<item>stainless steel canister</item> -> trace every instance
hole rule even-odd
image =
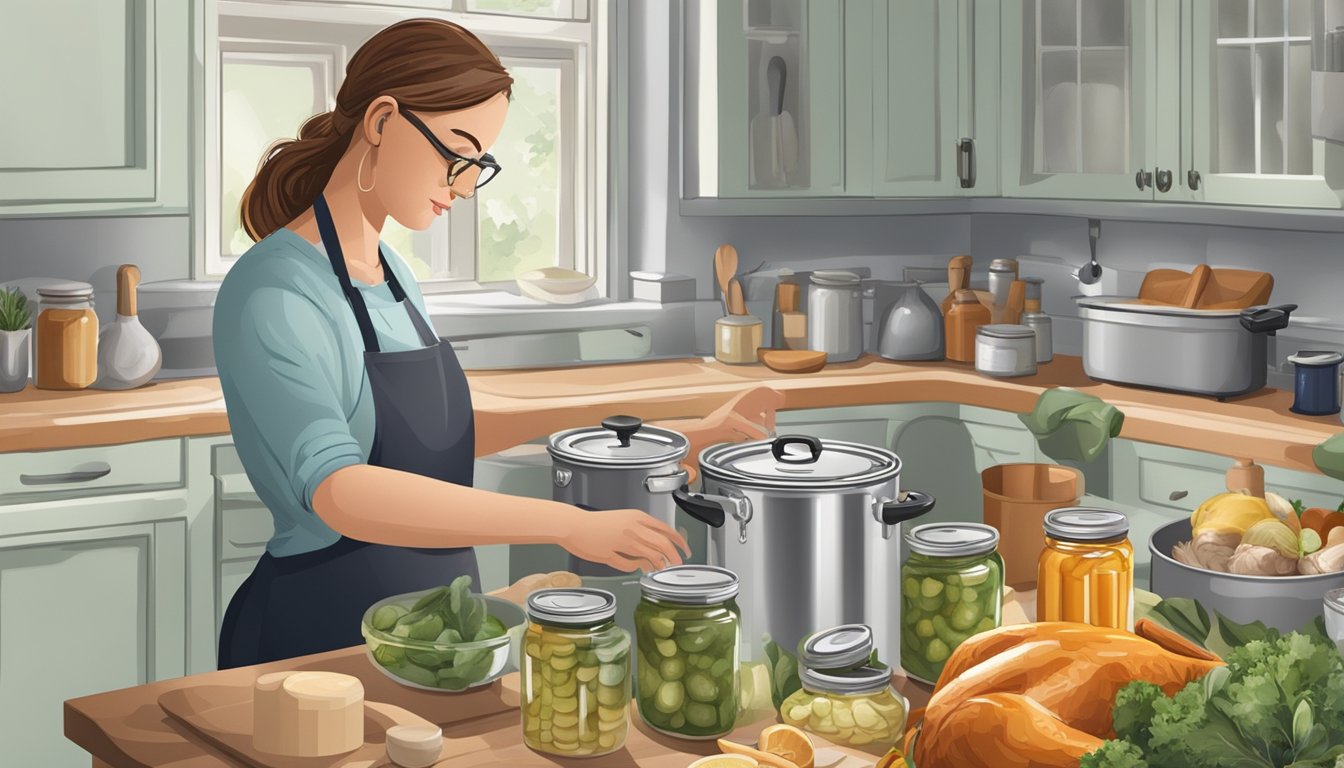
[[[1036,374],[1036,336],[1034,331],[1025,325],[1007,324],[982,325],[977,331],[975,364],[977,372],[1003,378]]]
[[[676,507],[671,494],[688,482],[688,473],[680,464],[690,451],[686,436],[672,430],[649,426],[633,416],[613,416],[602,421],[601,427],[586,427],[555,433],[549,439],[548,451],[552,459],[553,499],[590,510],[639,509],[675,528]],[[570,557],[569,569],[582,576],[613,576],[621,573],[604,565]]]
[[[1036,363],[1042,363],[1052,362],[1053,354],[1052,321],[1048,314],[1037,312],[1030,312],[1022,315],[1022,324],[1033,330],[1035,334]]]
[[[807,336],[810,349],[827,353],[827,362],[844,362],[856,360],[862,355],[864,347],[862,289],[860,277],[852,272],[827,270],[812,272],[808,295],[807,314]]]
[[[932,510],[935,501],[927,494],[900,491],[900,458],[885,449],[803,435],[786,435],[770,440],[712,446],[700,455],[704,494],[681,489],[673,495],[681,509],[710,526],[709,563],[729,568],[740,576],[744,659],[763,659],[762,635],[768,634],[784,648],[793,650],[803,638],[820,630],[843,624],[867,624],[874,628],[882,659],[899,659],[900,599],[892,596],[900,581],[901,539],[900,524]]]

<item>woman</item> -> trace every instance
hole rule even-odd
[[[242,200],[242,224],[257,243],[233,266],[218,295],[213,319],[216,360],[235,445],[255,490],[274,515],[276,531],[259,563],[229,604],[221,630],[219,667],[228,668],[357,645],[362,610],[388,595],[445,584],[464,573],[480,584],[472,546],[487,544],[557,543],[578,557],[628,571],[677,564],[688,547],[679,533],[640,510],[589,512],[558,503],[472,489],[473,457],[536,437],[481,432],[488,449],[477,443],[470,391],[450,345],[439,341],[428,325],[422,296],[407,265],[378,241],[387,218],[423,231],[459,197],[468,197],[502,169],[487,152],[505,122],[512,80],[494,55],[474,35],[451,23],[418,18],[386,28],[363,45],[349,63],[334,111],[313,116],[302,126],[299,139],[272,146]],[[758,389],[685,430],[694,446],[718,440],[760,436],[771,428],[778,394]]]

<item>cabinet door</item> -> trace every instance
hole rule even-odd
[[[54,213],[104,209],[187,207],[188,84],[191,40],[190,3],[164,1],[52,0],[9,5],[0,33],[0,102],[23,106],[27,118],[0,121],[0,214]]]
[[[1197,181],[1190,193],[1191,199],[1219,203],[1340,208],[1341,200],[1326,179],[1326,152],[1339,151],[1312,135],[1312,10],[1309,0],[1192,0],[1187,6],[1191,80],[1189,157],[1182,181]]]
[[[61,714],[64,700],[184,675],[185,622],[185,523],[175,522],[114,526],[0,539],[0,707],[0,737],[6,765],[87,767],[88,753],[64,738]]]
[[[1153,200],[1155,185],[1139,184],[1135,173],[1155,170],[1156,118],[1156,0],[1004,0],[1002,23],[1003,189],[1005,196],[1133,200]]]
[[[695,85],[700,91],[697,151],[701,168],[698,197],[792,197],[833,196],[845,191],[844,159],[843,4],[816,0],[725,0],[715,4],[702,4],[699,37],[701,76]],[[717,179],[706,178],[707,161],[715,158],[708,175],[717,167]],[[716,43],[715,56],[706,60],[704,46]]]
[[[971,75],[960,59],[963,12],[961,0],[907,3],[878,0],[853,0],[846,4],[845,33],[847,136],[848,191],[882,197],[909,196],[956,196],[962,194],[957,169],[957,140],[963,134],[959,119],[960,80]]]

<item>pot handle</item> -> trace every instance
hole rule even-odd
[[[679,465],[677,471],[669,474],[647,476],[644,480],[644,487],[649,493],[658,494],[671,493],[688,484],[691,480],[688,469]]]
[[[898,500],[883,503],[880,510],[880,521],[886,525],[896,525],[923,515],[932,510],[935,505],[935,500],[932,496],[916,491],[902,492]]]
[[[602,427],[616,433],[621,447],[626,448],[630,446],[631,437],[643,427],[643,421],[637,417],[622,415],[616,415],[604,419],[601,423]]]
[[[726,519],[726,514],[721,504],[713,500],[717,497],[691,492],[685,487],[674,490],[672,496],[676,505],[692,517],[714,528],[722,528]]]
[[[1254,308],[1242,310],[1239,316],[1239,321],[1243,328],[1252,333],[1263,333],[1274,335],[1276,331],[1288,328],[1290,313],[1299,307],[1294,304],[1286,304],[1273,307]]]
[[[822,443],[818,438],[807,435],[783,435],[774,439],[771,444],[771,452],[775,459],[781,462],[794,464],[813,463],[817,461],[822,451]],[[785,450],[787,446],[793,444],[808,445],[810,456],[798,458],[788,456]]]

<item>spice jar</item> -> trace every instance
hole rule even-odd
[[[995,377],[1011,377],[1033,375],[1037,372],[1036,332],[1030,327],[1018,324],[990,324],[979,327],[976,332],[975,351],[976,372]]]
[[[731,364],[748,364],[757,362],[757,352],[763,341],[763,324],[761,320],[751,315],[728,315],[718,319],[715,324],[715,358],[721,362]]]
[[[535,751],[564,756],[606,755],[623,747],[629,725],[630,677],[630,638],[626,632],[615,625],[616,602],[612,593],[601,590],[579,589],[543,589],[532,593],[527,600],[529,623],[523,642],[521,707],[525,743]]]
[[[781,719],[787,724],[815,733],[836,744],[860,747],[871,745],[885,749],[895,744],[904,732],[909,703],[891,688],[891,669],[883,665],[875,666],[870,664],[874,644],[871,630],[866,624],[841,626],[811,635],[799,647],[800,679],[803,687],[788,697],[780,707]]]
[[[911,552],[902,568],[902,626],[901,665],[912,677],[931,683],[936,682],[953,650],[971,636],[1001,626],[1004,583],[1004,564],[997,551],[999,532],[986,524],[928,524],[915,527],[906,538]]]
[[[727,569],[700,565],[681,565],[648,574],[640,579],[642,599],[635,613],[638,656],[636,699],[642,719],[653,729],[675,736],[697,739],[717,738],[731,731],[735,725],[739,699],[740,611],[735,601],[739,588],[737,575]]]
[[[71,282],[38,289],[40,307],[35,330],[36,358],[35,387],[56,390],[77,390],[89,387],[97,379],[97,346],[99,331],[98,319],[93,308],[93,290],[91,284]]]
[[[944,318],[947,359],[962,362],[974,362],[976,353],[976,335],[979,327],[990,323],[991,311],[980,302],[974,291],[962,289],[955,293],[952,304]]]
[[[1045,516],[1046,545],[1039,560],[1037,615],[1038,621],[1069,621],[1133,631],[1133,549],[1128,539],[1129,524],[1126,516],[1115,511],[1078,507],[1055,509]]]

